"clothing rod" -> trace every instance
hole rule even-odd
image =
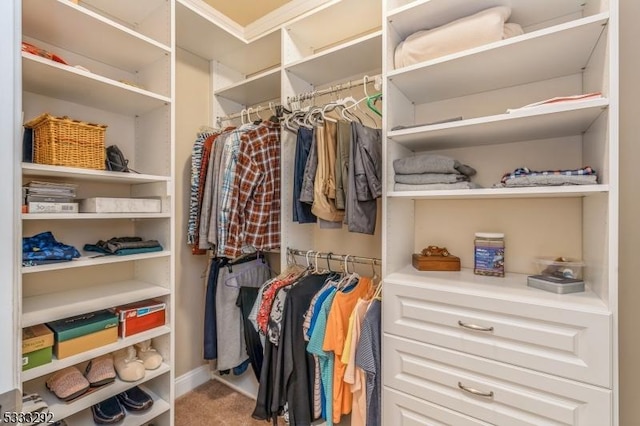
[[[274,109],[281,106],[281,105],[277,103],[272,102],[267,105],[260,105],[253,107],[245,108],[238,112],[234,113],[224,116],[218,116],[216,121],[228,121],[233,119],[238,118],[246,114],[249,109],[251,113],[258,113],[265,110],[270,109]]]
[[[381,265],[381,259],[370,257],[356,256],[340,254],[336,254],[331,252],[320,252],[312,250],[306,251],[297,249],[287,248],[287,254],[306,257],[310,260],[315,260],[316,256],[319,259],[325,259],[337,261],[345,261],[362,264],[377,265]]]
[[[366,76],[361,79],[338,84],[329,87],[329,88],[300,93],[290,97],[287,97],[287,102],[289,105],[293,102],[298,102],[304,100],[311,99],[315,97],[333,93],[365,85],[365,79],[367,84],[370,83],[375,83],[377,79],[381,78],[381,75],[375,75],[373,76]]]

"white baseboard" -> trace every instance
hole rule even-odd
[[[176,378],[175,389],[176,398],[177,398],[185,394],[199,386],[209,381],[212,377],[209,365],[203,365]]]
[[[212,374],[213,379],[217,380],[238,392],[252,399],[257,399],[258,389],[259,385],[250,366],[241,376],[235,376],[232,374],[221,376],[216,373]]]

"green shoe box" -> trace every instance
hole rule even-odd
[[[39,324],[22,329],[22,371],[49,363],[52,359],[52,352],[54,341],[54,336],[52,331],[45,324]]]
[[[22,355],[22,369],[23,371],[46,364],[52,361],[52,348],[54,347],[50,346]]]
[[[118,328],[118,318],[114,313],[107,310],[99,310],[101,311],[92,312],[47,323],[47,325],[54,333],[56,343],[60,343],[111,328]]]

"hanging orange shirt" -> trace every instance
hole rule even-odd
[[[346,366],[341,360],[347,336],[349,323],[349,319],[359,299],[364,297],[370,292],[372,282],[370,278],[360,277],[358,284],[346,293],[342,291],[337,292],[333,301],[327,320],[327,325],[325,337],[323,344],[323,350],[328,351],[333,351],[335,355],[333,379],[333,419],[334,423],[339,423],[343,414],[350,414],[352,407],[352,393],[349,384],[344,382],[344,377]]]
[[[360,299],[357,303],[352,314],[351,313],[349,328],[351,332],[347,337],[347,341],[343,352],[342,361],[346,366],[344,378],[345,383],[350,384],[351,391],[353,395],[352,411],[351,416],[351,426],[366,426],[366,374],[363,369],[357,366],[355,362],[355,356],[360,336],[361,326],[368,308],[372,300]]]

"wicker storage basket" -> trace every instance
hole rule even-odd
[[[45,113],[25,123],[25,127],[33,129],[33,159],[34,163],[102,170],[105,170],[105,132],[107,126],[87,123],[71,119],[67,117],[55,117],[49,114]]]

